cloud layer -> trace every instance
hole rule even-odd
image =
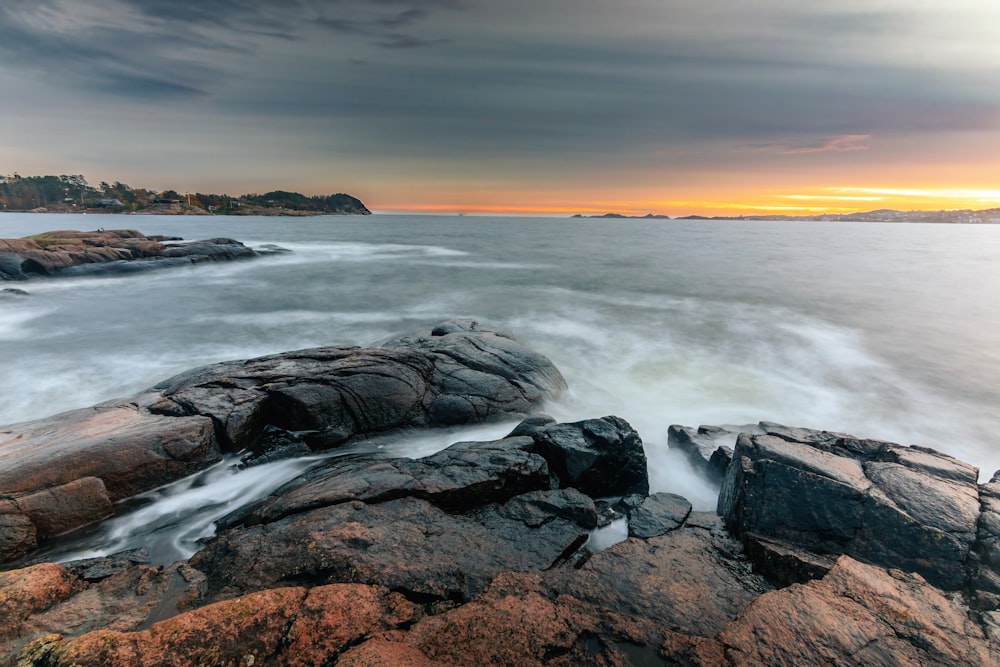
[[[760,167],[846,165],[848,160],[886,161],[918,144],[934,150],[957,134],[979,133],[981,145],[997,141],[1000,93],[995,85],[1000,46],[988,27],[1000,23],[1000,11],[969,0],[938,8],[891,0],[877,4],[840,0],[817,6],[773,0],[738,3],[677,0],[552,0],[500,3],[478,0],[81,0],[9,0],[0,7],[0,86],[20,93],[19,101],[0,102],[0,122],[25,128],[18,137],[0,140],[0,151],[30,164],[0,164],[0,170],[85,171],[87,164],[63,164],[105,147],[92,166],[114,177],[131,172],[161,178],[183,169],[188,180],[254,184],[280,169],[298,188],[323,187],[305,176],[318,170],[340,179],[352,164],[358,180],[404,191],[415,183],[483,187],[536,187],[547,177],[555,190],[571,179],[636,179],[639,174],[722,171],[754,161]],[[137,142],[158,151],[158,165],[126,148]]]

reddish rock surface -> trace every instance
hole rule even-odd
[[[865,565],[843,555],[825,578],[802,585],[797,584],[761,596],[741,615],[710,640],[684,638],[672,632],[663,646],[665,654],[682,664],[709,665],[901,665],[997,665],[1000,657],[996,643],[991,646],[982,629],[969,618],[968,609],[944,595],[917,575]]]
[[[723,488],[725,517],[696,511],[680,496],[631,494],[616,506],[629,514],[631,538],[594,554],[585,549],[585,534],[598,523],[595,499],[575,487],[615,495],[644,488],[642,440],[618,417],[559,425],[539,416],[522,422],[508,438],[486,443],[460,443],[424,459],[329,460],[254,506],[242,508],[219,522],[218,532],[188,561],[156,568],[138,564],[142,555],[128,553],[64,566],[45,564],[0,573],[0,667],[76,665],[484,665],[595,665],[1000,665],[1000,610],[997,603],[1000,526],[1000,478],[978,487],[971,467],[928,450],[762,423],[763,434],[741,436]],[[210,367],[174,378],[132,403],[75,413],[80,421],[8,428],[4,441],[30,461],[45,436],[58,435],[47,445],[70,462],[80,442],[104,454],[99,442],[111,441],[156,468],[155,453],[174,463],[253,439],[279,416],[289,439],[303,423],[323,434],[311,446],[329,446],[349,416],[351,426],[397,425],[409,415],[420,424],[472,414],[480,418],[558,389],[552,369],[522,354],[499,333],[481,334],[468,323],[439,328],[437,341],[408,336],[371,355],[339,347]],[[102,510],[130,477],[102,476],[81,461],[75,477],[59,477],[60,466],[25,468],[30,483],[0,467],[13,491],[0,497],[0,540],[33,540]],[[158,440],[137,444],[143,426],[165,420],[188,427],[214,423],[208,449]],[[483,375],[484,388],[503,382],[522,399],[489,407],[483,394],[463,403],[456,389]],[[374,359],[407,359],[408,372],[366,382],[358,374],[378,373]],[[617,473],[597,480],[609,464]]]
[[[275,247],[252,249],[235,240],[221,238],[180,244],[163,242],[163,237],[149,238],[134,230],[100,230],[91,232],[71,231],[51,231],[20,239],[0,239],[0,280],[24,280],[41,276],[49,277],[125,273],[207,261],[225,261],[259,256],[286,251]]]
[[[416,606],[388,590],[358,585],[334,585],[312,588],[284,588],[267,590],[207,606],[158,623],[146,630],[135,632],[95,631],[68,640],[56,634],[45,635],[22,649],[20,658],[29,664],[64,665],[252,665],[257,664],[299,666],[331,664],[342,650],[378,632],[412,623],[421,614]]]

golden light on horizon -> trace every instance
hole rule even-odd
[[[545,193],[530,197],[521,197],[516,205],[491,203],[489,196],[447,198],[443,203],[427,202],[392,202],[376,203],[372,208],[385,212],[438,214],[555,215],[600,215],[614,213],[630,216],[665,215],[673,217],[690,215],[723,216],[780,214],[785,215],[813,215],[825,213],[854,213],[878,209],[917,210],[980,210],[1000,207],[1000,190],[986,189],[865,187],[846,186],[809,189],[799,192],[733,192],[730,197],[709,197],[685,199],[661,199],[642,197],[628,197],[587,200],[584,194]]]

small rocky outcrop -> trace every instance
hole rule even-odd
[[[286,455],[332,448],[357,437],[404,427],[478,423],[522,416],[539,408],[544,400],[558,395],[566,384],[549,359],[486,327],[456,323],[453,334],[403,337],[374,348],[340,347],[320,348],[212,365],[173,377],[137,397],[0,428],[0,563],[28,554],[48,537],[109,516],[114,503],[206,468],[226,454],[247,450],[251,456]],[[288,448],[288,441],[273,437],[276,429],[301,446]]]
[[[668,448],[682,453],[692,468],[706,479],[716,484],[720,484],[732,459],[733,448],[740,433],[760,434],[764,432],[760,427],[753,425],[729,427],[700,425],[697,429],[680,425],[671,425],[668,430]]]
[[[220,238],[184,243],[175,243],[162,237],[147,237],[135,230],[100,230],[92,232],[72,231],[52,231],[20,239],[0,239],[0,280],[22,280],[43,276],[48,277],[121,274],[209,261],[229,261],[279,253],[288,251],[274,246],[252,249],[233,239]]]

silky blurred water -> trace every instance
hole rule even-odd
[[[228,236],[253,245],[274,243],[293,250],[290,254],[237,263],[201,265],[121,277],[30,281],[10,286],[28,290],[29,297],[0,297],[0,424],[21,421],[132,394],[178,372],[207,363],[328,344],[369,344],[393,335],[419,330],[451,317],[469,317],[510,327],[522,342],[550,356],[568,379],[570,393],[547,410],[561,421],[618,414],[633,424],[645,440],[653,488],[687,495],[700,507],[714,507],[714,493],[665,448],[669,424],[739,424],[765,420],[935,447],[981,467],[985,477],[1000,467],[1000,308],[1000,227],[914,224],[597,220],[412,216],[252,218],[2,214],[0,237],[16,237],[53,229],[129,228],[192,239]],[[448,444],[443,438],[422,447],[398,448],[414,456]]]

